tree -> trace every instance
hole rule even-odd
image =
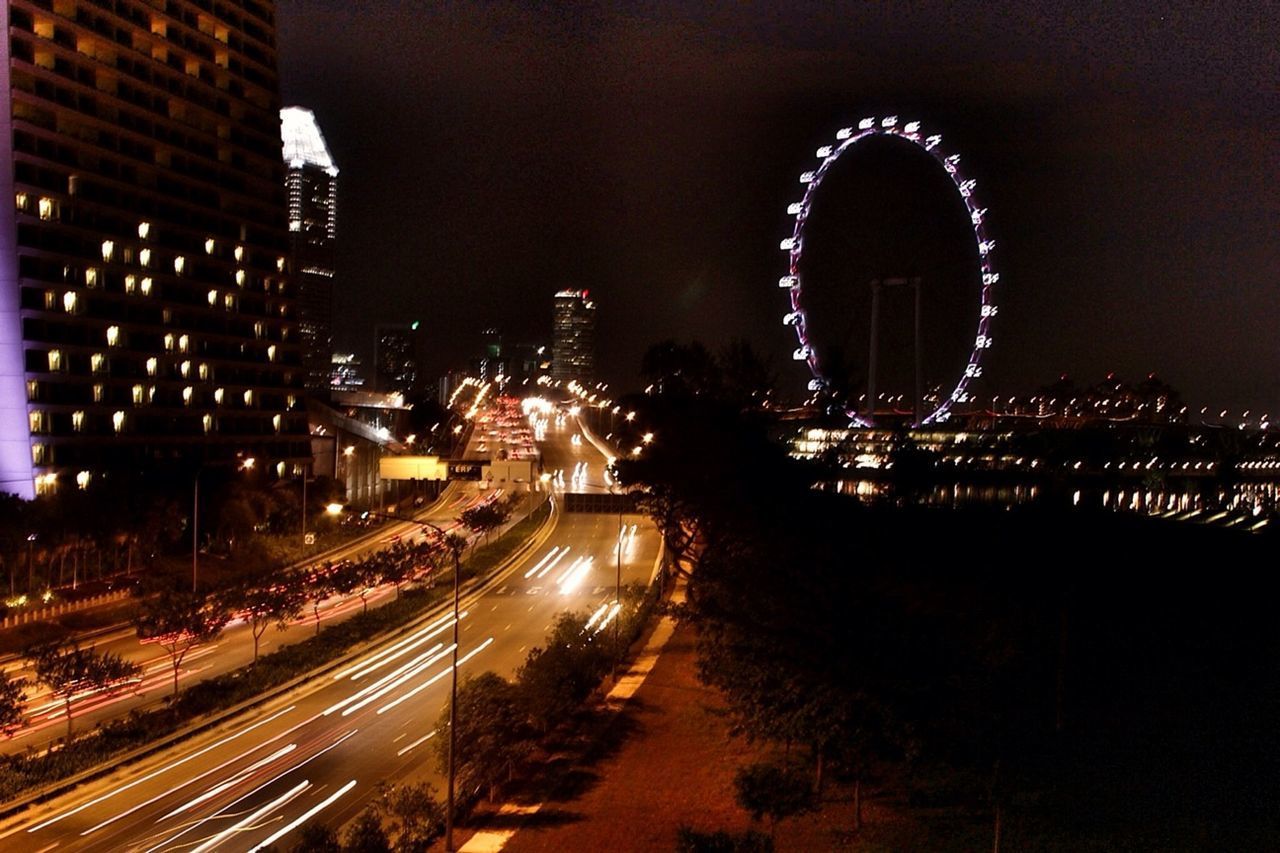
[[[25,724],[24,712],[27,695],[25,690],[27,683],[24,679],[8,679],[0,674],[0,733],[9,738]]]
[[[458,772],[464,788],[487,787],[490,802],[495,799],[501,782],[512,777],[516,766],[530,752],[532,739],[521,700],[520,690],[512,683],[491,672],[486,672],[476,677],[469,677],[458,690],[457,737]],[[436,753],[441,773],[448,768],[449,738],[441,738],[436,741]],[[447,707],[437,723],[437,731],[448,731],[450,713]]]
[[[384,823],[389,820],[388,835],[397,853],[425,853],[434,839],[442,832],[445,824],[444,806],[439,801],[434,787],[429,784],[415,785],[383,786],[379,798],[375,803],[384,818]]]
[[[314,616],[316,636],[320,634],[320,605],[336,592],[335,579],[338,567],[331,565],[327,565],[322,568],[314,571],[307,579],[305,590],[305,599],[310,605]]]
[[[490,534],[508,520],[514,508],[511,502],[503,499],[494,499],[479,504],[464,511],[457,520],[478,534],[484,536],[487,545]]]
[[[574,711],[595,688],[610,664],[609,652],[603,645],[591,641],[585,630],[586,619],[583,615],[565,612],[559,615],[543,647],[534,648],[515,675],[529,717],[541,731],[548,731],[553,722]]]
[[[342,847],[335,832],[325,825],[312,821],[308,821],[302,825],[298,832],[297,841],[292,849],[292,853],[342,853]]]
[[[381,821],[377,806],[371,805],[362,812],[349,827],[343,840],[342,853],[391,853],[391,846]]]
[[[768,836],[753,830],[732,834],[723,830],[714,832],[700,832],[688,826],[681,826],[678,831],[676,847],[677,853],[773,853],[774,847],[773,840]]]
[[[250,625],[254,646],[254,663],[258,661],[260,639],[269,625],[274,624],[280,630],[284,630],[291,621],[299,617],[305,603],[305,593],[303,589],[301,576],[292,573],[283,575],[272,582],[249,585],[236,590],[230,596],[232,608],[244,613]]]
[[[155,641],[170,655],[173,673],[173,695],[177,696],[179,674],[182,662],[191,649],[216,639],[230,619],[230,614],[224,602],[218,598],[196,593],[166,589],[138,607],[134,614],[133,621],[139,638],[144,641]]]
[[[67,646],[50,645],[29,651],[26,656],[33,662],[37,681],[49,688],[52,695],[63,702],[67,720],[67,741],[71,742],[74,704],[77,698],[91,694],[108,691],[141,675],[142,667],[111,652],[100,652],[92,648],[83,649],[73,642]]]
[[[810,810],[814,807],[814,795],[809,783],[802,775],[771,763],[757,763],[744,766],[736,772],[734,780],[735,793],[738,804],[757,821],[766,816],[769,820],[770,837],[774,838],[777,821]]]

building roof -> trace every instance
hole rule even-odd
[[[338,172],[312,111],[301,107],[287,107],[281,110],[281,132],[283,144],[283,159],[290,168],[301,168],[307,165],[313,165],[323,169],[332,176],[336,176]]]

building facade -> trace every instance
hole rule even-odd
[[[585,382],[593,380],[595,371],[595,353],[596,321],[595,304],[591,301],[587,290],[562,290],[555,295],[554,305],[551,377],[557,380],[575,379]]]
[[[295,281],[298,293],[298,322],[305,387],[311,392],[324,392],[328,389],[332,343],[333,293],[334,286],[338,172],[313,113],[301,107],[288,107],[280,112],[288,203],[288,221]]]
[[[415,321],[408,324],[380,324],[375,327],[375,390],[384,393],[399,393],[410,397],[420,388],[421,324]]]
[[[273,7],[257,0],[166,0],[7,0],[9,36],[0,48],[0,159],[0,194],[9,201],[0,206],[0,489],[25,495],[88,484],[115,469],[226,463],[245,453],[272,463],[281,474],[310,459],[288,234],[281,143]]]

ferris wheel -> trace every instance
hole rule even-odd
[[[998,311],[994,298],[994,289],[1001,277],[992,264],[991,254],[996,243],[986,233],[986,208],[980,207],[975,199],[976,182],[963,176],[959,167],[960,155],[943,153],[941,135],[926,135],[918,121],[900,122],[897,116],[863,118],[856,127],[842,128],[836,135],[836,144],[819,147],[815,155],[822,161],[816,170],[802,172],[800,181],[806,188],[801,201],[791,204],[786,212],[796,218],[792,235],[781,241],[780,248],[789,254],[789,273],[779,279],[778,286],[789,291],[791,310],[783,318],[784,324],[794,327],[799,345],[793,353],[794,360],[806,362],[812,374],[809,386],[810,391],[824,391],[830,383],[821,368],[817,351],[811,340],[807,329],[801,266],[805,245],[805,225],[814,196],[822,182],[841,155],[873,137],[894,137],[908,141],[928,153],[943,167],[967,209],[979,260],[981,284],[976,333],[963,371],[952,391],[927,413],[917,408],[914,426],[943,423],[948,419],[953,405],[969,401],[969,384],[982,374],[982,357],[992,344],[991,324]],[[851,409],[847,412],[855,426],[871,426],[874,422],[874,373],[876,321],[873,313],[871,364],[868,387],[870,406],[862,413]],[[919,288],[917,281],[916,292],[918,318]],[[917,355],[917,378],[920,369]]]

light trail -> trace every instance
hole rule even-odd
[[[436,733],[435,729],[423,737],[401,749],[397,753],[398,757],[402,756],[432,738]]]
[[[555,546],[536,564],[527,572],[524,574],[524,578],[528,579],[538,571],[556,555],[561,550],[559,546]]]
[[[127,784],[114,788],[109,792],[29,828],[29,833],[38,831],[100,803],[198,757],[284,715],[297,707],[291,706],[268,717],[202,749],[152,772]],[[17,829],[0,836],[2,838],[17,831]]]
[[[377,714],[380,715],[402,703],[433,684],[455,668],[451,666],[386,705],[378,709]],[[471,658],[495,641],[493,637],[489,637],[475,649],[459,659],[456,665],[458,669]]]
[[[574,593],[590,571],[594,557],[585,557],[573,565],[561,578],[558,582],[562,596]]]
[[[193,849],[190,853],[202,853],[213,848],[232,835],[250,828],[261,818],[273,811],[283,806],[312,786],[308,780],[304,780],[296,786],[252,813]]]
[[[188,801],[160,818],[156,822],[162,821],[186,811],[195,806],[238,784],[259,768],[297,749],[297,743],[291,743],[233,775],[231,779],[209,789],[204,793]],[[81,835],[89,835],[96,827],[81,833]]]
[[[288,824],[252,848],[249,853],[253,853],[268,847],[331,805],[348,792],[358,783],[353,779],[348,782],[324,800],[304,813],[298,818]]]
[[[568,555],[570,550],[567,546],[555,559],[541,570],[537,576],[539,580],[551,571],[560,563],[562,559]]]
[[[366,696],[360,701],[343,710],[343,716],[347,716],[376,701],[394,690],[451,654],[455,648],[455,644],[451,644],[436,654],[380,689]]]
[[[452,614],[447,614],[439,620],[401,640],[379,653],[353,664],[332,677],[334,681],[339,680],[350,674],[351,680],[356,680],[422,643],[452,626],[453,622]],[[469,612],[464,610],[460,612],[459,619],[466,618]]]

